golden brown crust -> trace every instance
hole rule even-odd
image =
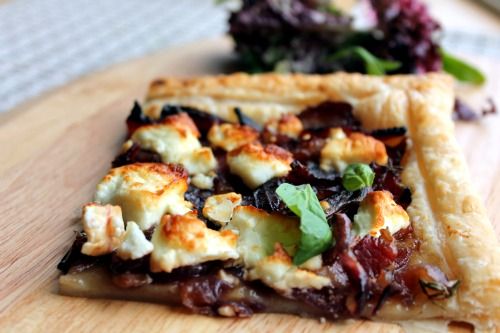
[[[483,205],[471,184],[465,160],[455,139],[452,121],[447,113],[442,112],[442,97],[429,87],[408,91],[410,103],[410,111],[408,123],[409,133],[413,143],[408,163],[403,174],[403,181],[411,187],[413,195],[412,205],[407,209],[412,217],[415,230],[422,241],[421,251],[423,260],[433,262],[443,268],[451,277],[460,279],[461,285],[457,298],[458,305],[451,302],[447,306],[447,313],[452,313],[456,316],[483,323],[489,318],[498,321],[500,317],[500,248],[491,224],[488,219]]]
[[[328,100],[349,102],[354,108],[354,113],[367,129],[387,128],[397,126],[406,126],[409,131],[410,145],[403,174],[403,182],[412,189],[412,203],[408,210],[415,232],[421,243],[420,253],[415,260],[438,265],[452,278],[461,279],[461,285],[457,296],[439,305],[428,302],[406,309],[392,302],[385,305],[379,317],[393,320],[441,317],[458,320],[467,320],[482,328],[487,328],[500,319],[500,248],[481,201],[472,188],[465,161],[455,140],[451,114],[454,101],[452,79],[446,75],[372,77],[342,73],[331,75],[282,75],[274,74],[256,75],[238,74],[227,76],[205,77],[190,79],[164,79],[155,81],[151,86],[147,97],[146,112],[153,113],[164,102],[178,103],[195,107],[231,120],[235,119],[232,109],[237,106],[254,119],[263,123],[271,119],[276,119],[285,113],[297,113],[304,108]]]
[[[176,103],[200,108],[230,120],[236,120],[233,107],[239,107],[258,122],[262,123],[286,113],[297,113],[306,107],[318,104],[326,100],[350,102],[355,108],[355,115],[362,121],[365,128],[370,129],[378,127],[383,128],[405,125],[408,107],[408,97],[405,91],[413,89],[420,90],[431,85],[442,97],[442,109],[450,112],[453,103],[452,80],[448,75],[432,74],[425,77],[400,76],[380,77],[341,73],[329,75],[305,75],[295,74],[291,75],[275,74],[251,75],[241,73],[225,76],[200,77],[188,79],[166,78],[157,80],[151,85],[146,99],[145,112],[151,115],[158,115],[164,102]]]

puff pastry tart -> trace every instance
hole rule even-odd
[[[329,319],[362,318],[390,321],[438,319],[473,323],[477,330],[494,330],[500,315],[500,249],[479,198],[473,191],[463,157],[454,138],[451,114],[454,99],[451,79],[444,75],[376,77],[342,74],[321,76],[239,74],[185,79],[166,78],[154,81],[142,106],[136,103],[127,119],[128,137],[109,172],[98,185],[93,201],[83,206],[82,230],[60,264],[59,292],[66,295],[126,299],[182,305],[197,313],[243,318],[258,312],[290,313]]]

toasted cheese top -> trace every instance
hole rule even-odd
[[[214,260],[219,260],[236,259],[240,257],[236,249],[236,245],[238,236],[231,230],[218,231],[210,229],[200,220],[193,214],[187,214],[185,215],[165,215],[162,219],[160,224],[155,230],[152,237],[152,241],[154,248],[151,257],[151,270],[154,272],[170,272],[174,269],[183,266],[192,265]]]
[[[237,247],[245,267],[252,267],[256,265],[258,261],[269,255],[273,254],[276,242],[282,244],[285,249],[289,254],[293,255],[297,249],[300,239],[299,219],[295,217],[290,217],[279,214],[270,214],[265,211],[252,206],[239,206],[234,209],[232,218],[224,229],[233,230],[239,235]]]
[[[120,245],[116,250],[118,257],[124,260],[134,260],[142,257],[152,252],[153,248],[153,244],[147,240],[143,232],[135,222],[131,221],[127,223],[125,235],[123,235],[123,239]]]
[[[259,144],[250,143],[233,150],[228,153],[227,160],[231,173],[238,175],[248,187],[254,189],[273,178],[287,175],[291,168],[291,164],[293,160],[291,153],[275,145],[269,145],[263,146]]]
[[[119,206],[105,205],[101,205],[97,203],[89,203],[83,207],[83,212],[82,219],[83,229],[87,236],[87,240],[83,245],[81,251],[84,254],[92,256],[98,256],[110,253],[116,249],[121,242],[121,238],[124,231],[124,225],[121,208]]]
[[[408,227],[410,223],[408,213],[394,201],[391,193],[387,191],[375,191],[367,194],[361,203],[357,213],[354,217],[354,231],[361,237],[368,235],[375,237],[380,237],[380,230],[387,229],[392,234],[393,234],[402,229]]]
[[[161,155],[163,163],[179,163],[182,157],[202,147],[198,139],[199,133],[195,125],[187,114],[182,113],[180,114],[167,117],[162,123],[143,126],[139,127],[132,135],[131,140],[139,144],[145,149],[154,151]]]
[[[299,267],[302,268],[309,270],[318,270],[322,267],[323,263],[322,257],[321,254],[320,254],[313,257],[312,257],[300,265]]]
[[[133,133],[131,140],[139,144],[142,148],[154,151],[160,155],[164,163],[178,163],[182,164],[190,174],[206,173],[216,168],[217,162],[210,147],[202,147],[198,139],[200,135],[195,125],[189,116],[185,113],[181,113],[167,117],[162,123],[150,125],[142,126]]]
[[[287,254],[279,243],[275,244],[275,253],[262,259],[249,271],[248,276],[250,280],[258,279],[267,285],[279,291],[286,293],[290,293],[293,288],[306,288],[319,289],[331,285],[331,280],[327,277],[321,276],[313,272],[299,268],[292,264],[291,257]]]
[[[279,134],[287,136],[293,138],[298,138],[300,134],[303,130],[303,125],[301,121],[297,116],[290,114],[286,114],[281,116],[281,118],[273,119],[266,124],[266,129],[273,134]]]
[[[206,174],[213,170],[217,167],[217,162],[211,148],[209,147],[202,147],[182,157],[179,162],[188,170],[189,174],[193,175],[200,174]]]
[[[238,124],[225,123],[221,124],[216,124],[211,127],[208,133],[207,137],[210,142],[212,146],[221,148],[227,151],[230,151],[243,145],[249,143],[256,141],[259,137],[259,133],[254,129],[248,126]]]
[[[370,136],[356,132],[346,135],[341,128],[335,128],[330,130],[330,135],[326,144],[321,151],[320,166],[323,170],[330,171],[335,170],[342,173],[349,164],[358,163],[368,163],[375,162],[381,165],[387,165],[388,157],[385,146],[382,142]]]
[[[204,174],[198,173],[191,178],[191,184],[200,189],[212,189],[214,185],[215,173]]]
[[[207,198],[204,205],[202,213],[208,219],[218,224],[223,225],[227,224],[230,220],[233,214],[234,208],[240,205],[242,200],[242,196],[234,192],[230,192],[224,194],[214,195]]]
[[[158,224],[162,216],[167,213],[176,214],[184,214],[190,210],[192,205],[183,199],[188,187],[187,174],[181,166],[152,163],[136,163],[111,169],[98,185],[94,200],[104,205],[108,203],[121,206],[125,220],[134,221],[144,230]]]
[[[258,279],[269,286],[283,292],[291,292],[291,288],[310,288],[319,289],[331,283],[329,278],[319,276],[302,265],[301,269],[293,264],[290,256],[295,253],[300,240],[299,222],[297,218],[276,214],[270,214],[252,206],[239,206],[234,209],[233,217],[225,228],[236,231],[239,235],[237,249],[240,254],[240,260],[248,271],[248,279],[253,280]],[[318,268],[316,263],[309,263],[317,270],[321,265],[321,260]]]

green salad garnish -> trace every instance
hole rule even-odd
[[[397,61],[389,60],[382,59],[375,56],[363,47],[357,46],[352,47],[348,47],[336,52],[331,58],[333,60],[337,60],[342,58],[353,57],[359,57],[363,61],[365,68],[366,73],[372,75],[383,75],[387,73],[385,72],[392,71],[398,69],[401,65],[401,63]]]
[[[475,84],[483,84],[486,79],[483,73],[479,70],[471,65],[460,59],[448,53],[441,48],[440,47],[439,52],[442,58],[443,70],[447,72],[452,75],[460,81]]]

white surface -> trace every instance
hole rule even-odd
[[[52,88],[59,86],[82,75],[105,67],[111,64],[147,54],[163,48],[204,38],[217,36],[225,32],[226,13],[220,8],[216,8],[211,0],[68,0],[9,0],[0,6],[0,112],[5,111],[26,100]]]
[[[75,79],[82,75],[104,68],[114,63],[141,56],[160,49],[222,34],[226,31],[226,14],[224,9],[214,5],[212,0],[51,0],[8,0],[0,5],[0,112],[5,111],[31,98]],[[462,52],[496,58],[500,58],[500,36],[498,32],[500,21],[497,16],[465,0],[438,0],[429,2],[435,15],[443,18],[443,24],[448,30],[444,40],[445,47],[452,51]],[[459,15],[445,15],[451,3],[464,7]],[[481,24],[473,24],[479,10]]]

